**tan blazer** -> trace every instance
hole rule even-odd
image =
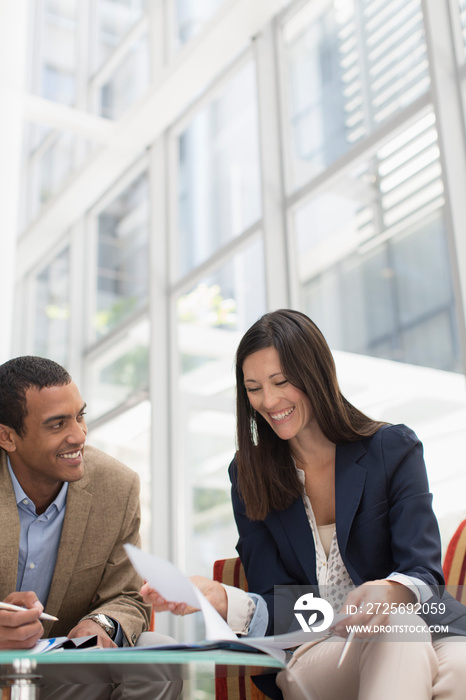
[[[93,447],[86,446],[84,452],[84,475],[82,479],[69,485],[64,523],[46,611],[60,619],[55,623],[44,621],[44,636],[65,636],[89,612],[102,612],[119,621],[129,643],[134,644],[140,633],[148,628],[150,607],[144,604],[138,592],[142,583],[126,556],[123,545],[128,542],[140,547],[139,527],[140,523],[139,479],[137,474],[121,463]],[[20,529],[19,518],[13,489],[7,465],[6,453],[0,448],[0,601],[16,589]]]

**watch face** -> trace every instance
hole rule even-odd
[[[112,639],[114,635],[115,631],[115,626],[112,620],[102,613],[99,613],[92,617],[105,631]]]

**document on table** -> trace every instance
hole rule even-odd
[[[76,638],[60,637],[45,639],[40,639],[31,650],[31,653],[36,654],[58,650],[63,650],[70,649],[74,650],[79,649],[88,649],[96,647],[98,640],[96,635]]]
[[[204,618],[206,642],[191,645],[175,644],[170,648],[213,648],[216,644],[219,648],[239,650],[261,651],[270,655],[283,663],[286,657],[284,650],[321,638],[326,635],[315,632],[296,631],[285,634],[265,637],[237,637],[226,622],[194,584],[172,563],[159,557],[144,552],[130,544],[126,544],[125,549],[129,558],[137,572],[156,590],[169,601],[184,602],[191,606],[201,610]],[[166,649],[171,647],[163,645]]]

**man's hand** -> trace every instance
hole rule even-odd
[[[43,627],[39,619],[39,617],[44,608],[33,591],[27,592],[16,592],[12,593],[5,598],[4,602],[28,608],[24,611],[12,611],[0,610],[0,649],[28,649],[32,648],[43,634]]]
[[[224,588],[220,583],[202,576],[193,576],[189,578],[225,620],[227,617],[228,599]],[[182,615],[190,614],[199,610],[183,602],[168,601],[157,591],[146,582],[142,587],[140,592],[145,602],[153,605],[156,612],[169,611],[176,615]]]
[[[101,626],[94,621],[89,619],[86,619],[79,622],[68,634],[68,638],[74,638],[90,636],[97,636],[98,640],[97,645],[104,648],[112,648],[117,646]]]

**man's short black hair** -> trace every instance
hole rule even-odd
[[[0,423],[14,429],[17,434],[22,436],[24,431],[24,422],[27,415],[26,400],[26,391],[31,387],[41,389],[56,386],[68,385],[72,380],[68,372],[60,365],[52,360],[36,356],[19,356],[0,365]]]

